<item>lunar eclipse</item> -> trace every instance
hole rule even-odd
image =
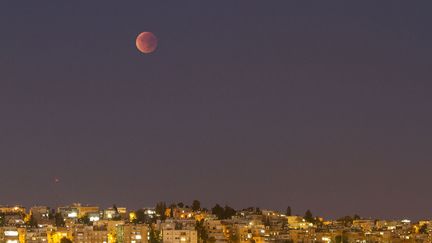
[[[143,32],[139,34],[136,39],[136,46],[139,51],[143,53],[148,54],[154,52],[156,49],[158,44],[158,40],[156,36],[153,33],[149,32]]]

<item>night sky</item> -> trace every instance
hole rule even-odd
[[[283,210],[290,204],[294,213],[302,215],[306,209],[327,218],[356,213],[364,217],[407,218],[432,218],[431,170],[432,144],[432,14],[432,2],[392,1],[193,1],[106,1],[4,1],[0,6],[0,204],[46,204],[51,206],[76,202],[109,206],[114,203],[131,209],[153,205],[158,201],[191,203],[192,199],[200,199],[206,208],[218,203],[240,208],[254,206]],[[158,48],[153,54],[142,54],[135,48],[135,38],[142,31],[152,31],[160,39]]]

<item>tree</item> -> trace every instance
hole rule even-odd
[[[36,227],[38,226],[38,222],[37,221],[32,214],[31,214],[29,219],[27,223],[28,226],[31,227]]]
[[[224,208],[222,207],[218,204],[216,204],[212,209],[212,214],[216,215],[218,219],[228,219],[235,215],[237,211],[227,205]]]
[[[201,209],[201,205],[199,200],[193,200],[192,205],[192,207],[191,207],[194,212],[199,211]]]
[[[64,227],[65,225],[64,219],[61,213],[56,213],[55,216],[55,225],[58,227]]]
[[[308,222],[313,223],[314,221],[313,215],[312,214],[310,210],[309,209],[305,212],[304,219]]]
[[[118,208],[115,203],[114,205],[113,203],[113,207],[112,207],[114,211],[114,214],[112,218],[114,220],[121,220],[121,216],[119,212]]]
[[[151,224],[150,223],[149,236],[149,241],[147,242],[152,243],[159,243],[161,242],[160,235],[160,231],[154,229],[153,225]]]
[[[216,204],[212,209],[212,214],[217,215],[215,216],[219,219],[228,219],[235,215],[236,215],[237,211],[231,207],[227,205],[224,206],[226,207],[222,207],[218,204]]]
[[[51,209],[48,215],[49,220],[50,219],[54,219],[55,217],[55,213],[56,215],[55,209]]]
[[[144,211],[143,209],[139,209],[135,211],[135,217],[136,217],[133,222],[133,223],[138,224],[146,223],[145,222],[146,216]]]
[[[223,208],[218,204],[216,204],[212,209],[212,214],[216,215],[218,219],[223,219],[224,217],[224,208]]]
[[[428,230],[428,228],[427,224],[423,224],[419,229],[419,233],[422,234],[427,234],[428,232],[427,228]]]
[[[60,243],[73,243],[71,240],[66,237],[62,237],[64,238],[61,238]]]
[[[199,221],[196,221],[195,228],[197,232],[198,238],[201,242],[206,243],[208,240],[208,233],[206,228],[205,225],[204,219],[203,219]]]
[[[348,226],[347,227],[351,226],[353,222],[353,218],[350,216],[345,216],[336,220],[339,222],[342,222],[344,226]]]
[[[256,206],[255,211],[257,214],[262,214],[262,210],[258,207],[257,208]]]
[[[174,212],[175,208],[176,207],[172,206],[170,208],[170,218],[174,218]]]
[[[166,207],[167,209],[165,202],[160,202],[156,204],[156,206],[155,210],[157,215],[159,215],[159,217],[161,220],[165,220],[166,218],[165,211],[166,213]]]
[[[291,208],[289,205],[286,210],[286,216],[291,216],[292,214]]]
[[[170,209],[170,218],[174,218],[174,213],[175,209],[179,206],[177,204],[173,203],[171,203],[169,207]]]
[[[224,217],[222,218],[227,219],[229,219],[236,214],[236,210],[232,208],[227,205],[226,205],[224,209]]]
[[[184,207],[184,203],[182,202],[180,202],[176,205],[180,208],[183,208]]]
[[[115,203],[112,207],[114,211],[114,215],[112,216],[112,220],[121,220],[121,216],[119,212],[118,208]]]

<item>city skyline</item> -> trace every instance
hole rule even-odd
[[[290,207],[283,213],[269,209],[262,209],[253,207],[237,210],[227,205],[223,206],[217,204],[210,209],[203,208],[199,200],[195,200],[189,205],[181,203],[167,204],[159,201],[154,207],[131,210],[127,208],[115,205],[107,208],[102,208],[97,205],[85,205],[76,203],[59,207],[54,209],[46,206],[34,206],[28,209],[18,206],[0,206],[0,241],[7,243],[68,243],[72,242],[79,243],[202,243],[264,243],[268,242],[279,243],[390,243],[410,243],[421,242],[428,243],[432,242],[431,232],[432,220],[427,220],[412,221],[408,219],[369,219],[356,215],[348,215],[335,219],[328,219],[315,215],[308,209],[303,216],[293,215]]]
[[[125,2],[107,1],[76,1],[69,3],[7,1],[0,4],[0,164],[0,204],[68,204],[76,201],[106,206],[120,202],[131,208],[154,204],[159,201],[190,201],[199,198],[204,205],[227,204],[235,208],[254,206],[282,210],[289,205],[301,214],[307,210],[331,218],[355,213],[366,217],[389,218],[432,218],[432,196],[429,192],[429,173],[432,169],[430,143],[432,135],[431,58],[432,54],[431,3],[398,1],[386,2],[367,1],[357,2],[296,2],[230,1]],[[137,49],[136,38],[142,32],[152,32],[157,38],[157,49],[148,55]]]
[[[232,207],[229,203],[216,203],[212,205],[208,205],[202,204],[200,200],[196,199],[189,203],[181,201],[175,202],[156,201],[156,203],[149,205],[145,205],[134,208],[128,207],[128,205],[116,203],[108,204],[110,203],[102,204],[91,204],[79,202],[66,203],[58,205],[46,204],[34,204],[30,206],[27,206],[23,204],[0,204],[0,208],[19,208],[23,210],[31,210],[31,208],[44,207],[51,209],[49,210],[57,211],[62,208],[72,207],[76,206],[83,207],[96,207],[102,209],[111,209],[115,207],[121,208],[130,212],[135,212],[138,210],[150,209],[154,210],[160,204],[164,204],[168,210],[172,207],[188,209],[192,210],[194,208],[193,203],[198,202],[200,206],[198,211],[205,212],[212,212],[215,207],[227,207],[234,210],[236,213],[253,209],[253,210],[277,212],[283,216],[295,216],[304,217],[309,211],[314,218],[321,218],[325,220],[339,220],[345,217],[349,217],[367,220],[408,220],[413,222],[426,221],[431,221],[427,216],[416,218],[403,217],[397,218],[393,217],[389,218],[383,218],[370,215],[360,215],[354,211],[352,213],[341,215],[337,215],[333,217],[329,217],[325,215],[322,215],[318,212],[314,212],[309,209],[303,211],[293,208],[289,205],[285,209],[267,208],[263,208],[258,205],[253,206],[251,205],[239,208]],[[180,207],[179,205],[185,205]]]

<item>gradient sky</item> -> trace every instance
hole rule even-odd
[[[432,196],[430,188],[432,145],[432,58],[431,2],[391,1],[226,1],[105,1],[44,2],[38,1],[4,1],[0,6],[0,204],[51,205],[79,202],[108,206],[114,203],[132,208],[153,205],[158,201],[183,201],[187,203],[199,198],[207,208],[218,202],[238,208],[257,206],[282,210],[290,205],[298,215],[309,209],[315,214],[332,217],[356,213],[366,217],[407,218],[432,218]],[[159,46],[155,54],[142,55],[135,49],[135,38],[141,31],[151,31],[159,37]]]

